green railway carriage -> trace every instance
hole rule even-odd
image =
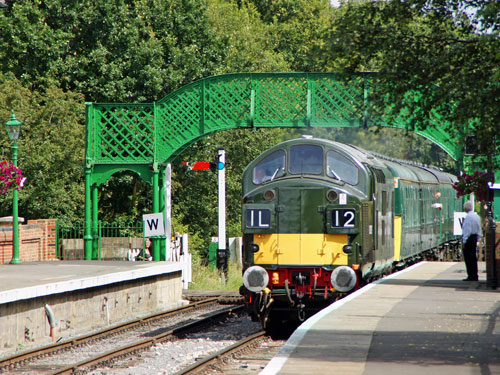
[[[248,165],[243,174],[242,225],[243,235],[244,285],[240,291],[253,315],[268,329],[273,317],[288,319],[296,317],[300,320],[339,297],[365,283],[425,257],[435,259],[444,258],[457,249],[458,240],[453,236],[453,213],[459,205],[452,187],[455,177],[435,169],[383,157],[352,146],[326,140],[304,137],[276,145],[263,153]]]

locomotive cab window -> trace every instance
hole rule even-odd
[[[327,156],[327,176],[334,178],[338,180],[344,181],[352,185],[357,185],[359,178],[358,176],[359,172],[357,166],[351,161],[346,157],[339,153],[335,151],[328,151]]]
[[[285,153],[282,149],[274,152],[266,157],[259,163],[255,167],[253,171],[253,184],[261,184],[272,180],[283,175],[285,170]]]
[[[321,174],[323,171],[323,151],[321,147],[316,145],[295,145],[290,148],[290,154],[289,167],[290,173],[295,174]]]

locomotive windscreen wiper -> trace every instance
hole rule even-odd
[[[271,181],[275,178],[280,168],[278,167],[273,174],[270,180]]]
[[[331,173],[337,180],[342,181],[342,180],[338,174],[334,172],[330,167],[329,169]]]

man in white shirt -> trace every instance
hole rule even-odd
[[[468,277],[462,281],[478,281],[478,276],[476,249],[478,240],[481,238],[481,228],[480,219],[473,209],[473,205],[471,201],[467,201],[464,205],[464,209],[467,214],[464,220],[462,228],[463,244],[463,254]]]

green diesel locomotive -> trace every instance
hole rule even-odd
[[[333,301],[372,280],[423,259],[455,259],[458,253],[459,241],[453,234],[453,213],[461,208],[452,185],[456,177],[432,167],[419,166],[414,163],[387,158],[350,145],[306,136],[274,146],[249,163],[243,174],[242,222],[243,238],[243,285],[240,290],[253,317],[261,321],[266,329],[279,320],[303,320]]]

